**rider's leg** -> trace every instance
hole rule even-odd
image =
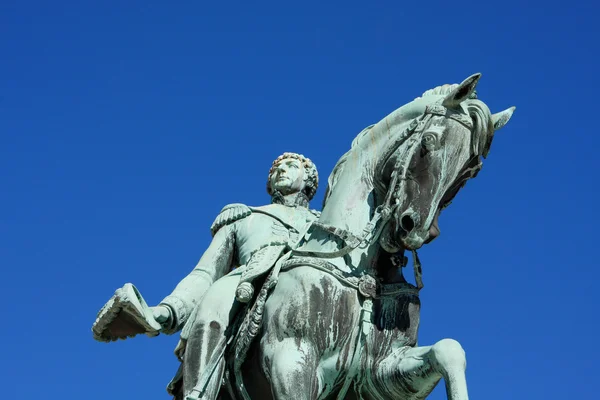
[[[187,341],[183,357],[183,381],[185,398],[194,399],[198,398],[207,399],[215,399],[219,391],[225,364],[224,358],[220,358],[216,364],[210,364],[214,353],[222,351],[224,344],[226,331],[240,307],[239,303],[235,299],[235,292],[241,275],[235,271],[216,281],[206,293],[201,302],[196,308],[196,314],[191,326],[185,328]],[[195,387],[202,381],[208,384],[203,388]],[[202,375],[207,373],[212,375],[208,381]]]

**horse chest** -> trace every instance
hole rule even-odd
[[[399,348],[407,346],[412,347],[417,344],[417,337],[420,318],[420,303],[418,297],[409,295],[403,295],[396,297],[376,299],[373,302],[373,310],[371,316],[371,327],[365,338],[364,350],[367,357],[375,361],[380,358]]]

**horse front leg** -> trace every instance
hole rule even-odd
[[[321,390],[321,384],[317,373],[318,361],[314,347],[306,340],[291,338],[286,338],[280,341],[261,343],[261,347],[263,355],[262,366],[271,385],[274,400],[313,400],[317,398]]]
[[[327,303],[328,307],[333,301],[318,294],[323,294],[323,274],[311,267],[297,267],[280,275],[278,283],[265,305],[263,333],[260,343],[261,356],[260,361],[263,372],[270,384],[273,398],[277,400],[316,400],[323,389],[321,374],[319,366],[325,340],[317,341],[332,330],[330,317],[325,324],[321,307]]]
[[[436,369],[444,378],[448,400],[468,400],[468,395],[465,371],[466,369],[466,358],[465,353],[461,345],[456,341],[452,339],[443,339],[432,346],[431,353],[432,360]]]
[[[401,349],[391,354],[379,363],[374,374],[371,376],[370,389],[387,398],[418,400],[425,399],[435,387],[442,377],[445,381],[447,397],[450,400],[468,400],[468,396],[465,373],[466,365],[465,352],[457,341],[450,339],[444,339],[431,346],[411,348],[407,350]]]

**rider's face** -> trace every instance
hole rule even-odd
[[[299,160],[291,158],[287,158],[280,161],[271,175],[270,182],[272,189],[276,190],[285,195],[301,192],[305,186],[305,173],[303,165]]]

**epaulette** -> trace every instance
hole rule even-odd
[[[251,209],[247,206],[243,204],[239,203],[235,203],[226,206],[223,208],[213,223],[211,227],[211,234],[214,236],[220,228],[224,226],[232,223],[248,216],[252,213]]]
[[[321,211],[310,209],[308,210],[315,216],[316,216],[317,220],[320,217],[321,213]]]

